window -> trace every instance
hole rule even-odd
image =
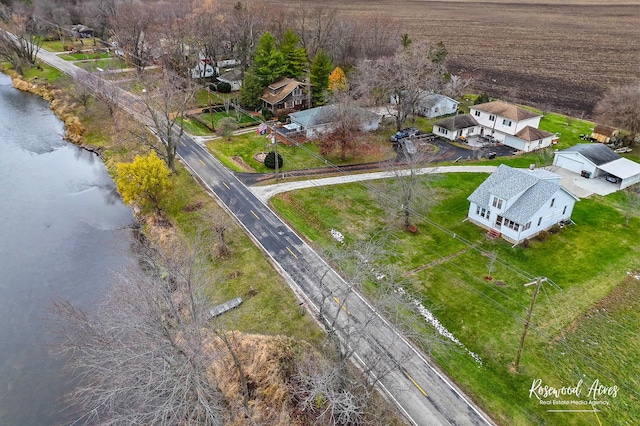
[[[442,127],[438,127],[440,132],[445,135],[449,134],[448,133],[448,130]]]
[[[498,216],[496,220],[496,226],[502,226],[503,221],[503,217],[502,216]]]
[[[505,219],[505,225],[509,228],[515,231],[518,231],[520,226],[520,225],[508,219]]]
[[[480,111],[476,111],[478,110],[474,111],[474,115],[478,117],[481,115]]]
[[[490,213],[490,211],[484,208],[480,208],[478,205],[475,213],[481,217],[488,219],[489,219]]]
[[[566,214],[567,206],[564,206],[562,214],[564,214],[562,215]]]
[[[555,202],[555,198],[554,197],[551,201],[550,207],[553,207]]]
[[[503,125],[509,127],[510,127],[512,123],[511,120],[505,119],[503,119]]]
[[[500,199],[496,197],[494,197],[493,202],[493,206],[500,210],[502,207],[503,200]]]
[[[525,231],[529,229],[530,229],[531,223],[532,222],[528,222],[524,225],[523,230],[525,230]]]
[[[537,224],[538,227],[541,225],[542,217],[540,217]]]
[[[496,116],[494,115],[490,115],[489,118],[490,121],[495,121]]]
[[[293,90],[293,96],[300,96],[302,93],[301,89],[298,87]]]

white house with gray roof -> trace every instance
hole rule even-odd
[[[577,197],[559,185],[560,176],[546,170],[529,170],[515,169],[501,164],[468,198],[470,205],[467,220],[475,224],[491,231],[513,244],[517,244],[526,239],[530,238],[560,222],[570,219]]]
[[[608,179],[612,185],[619,185],[620,190],[629,186],[640,182],[640,164],[623,157],[616,153],[610,148],[600,143],[587,143],[585,144],[578,144],[560,151],[556,151],[554,158],[553,165],[560,167],[573,172],[578,173],[587,178],[599,178],[604,179],[613,177],[616,179]]]

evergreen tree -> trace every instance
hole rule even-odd
[[[260,101],[265,85],[264,86],[256,74],[253,68],[249,68],[245,74],[242,86],[240,90],[240,103],[248,108],[255,109],[260,106]]]
[[[283,53],[277,49],[276,39],[269,32],[265,32],[258,42],[253,61],[253,66],[255,74],[258,78],[264,88],[274,80],[286,74],[287,65]]]
[[[304,70],[308,61],[306,49],[300,45],[300,39],[293,30],[288,29],[284,34],[282,43],[280,44],[279,49],[285,60],[285,65],[286,69],[284,75],[291,78],[300,79],[304,73]]]
[[[332,66],[331,59],[327,53],[324,50],[320,49],[314,58],[310,70],[310,82],[312,86],[312,96],[314,105],[320,106],[325,104],[327,100],[327,91],[329,87],[329,76]]]

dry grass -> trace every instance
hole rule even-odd
[[[389,25],[401,25],[400,33],[407,33],[414,40],[423,38],[433,42],[443,40],[449,53],[449,67],[452,72],[472,75],[476,79],[475,90],[488,92],[491,96],[512,100],[539,107],[550,106],[552,111],[589,116],[593,107],[606,88],[640,81],[638,70],[640,54],[640,32],[638,4],[636,0],[622,0],[611,2],[604,0],[571,0],[555,1],[521,0],[517,1],[495,0],[484,1],[380,0],[375,2],[358,0],[343,3],[330,1],[290,0],[277,0],[277,5],[294,7],[323,4],[328,8],[338,7],[348,15],[382,15],[389,19]]]

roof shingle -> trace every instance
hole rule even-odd
[[[472,106],[471,109],[475,109],[484,112],[506,118],[515,121],[520,121],[540,116],[540,115],[527,110],[512,104],[501,101],[493,101],[491,102]]]

